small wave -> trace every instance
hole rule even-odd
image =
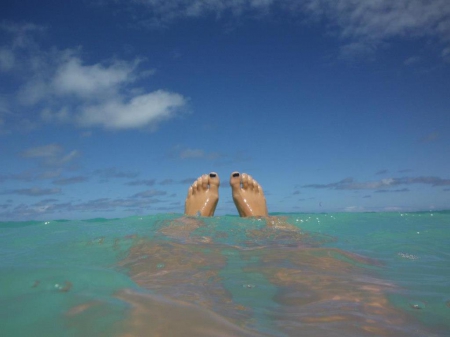
[[[408,259],[411,260],[415,260],[419,259],[419,257],[415,255],[406,253],[405,253],[400,252],[396,254],[402,258]]]

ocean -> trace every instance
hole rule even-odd
[[[0,336],[248,336],[450,336],[450,211],[437,212],[395,213],[274,214],[269,220],[224,216],[209,218],[185,217],[180,214],[165,214],[115,219],[106,219],[12,222],[0,222]]]

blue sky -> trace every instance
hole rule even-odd
[[[364,1],[344,0],[154,0],[40,1],[7,1],[0,8],[0,220],[22,220],[81,219],[97,217],[118,217],[183,211],[187,187],[201,174],[216,170],[221,178],[220,199],[216,215],[236,214],[227,180],[233,170],[251,173],[265,189],[269,212],[414,211],[448,209],[450,202],[450,3],[446,0],[368,0]]]

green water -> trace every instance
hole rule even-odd
[[[402,213],[277,214],[269,221],[228,216],[212,218],[184,218],[180,215],[172,214],[116,219],[95,219],[82,221],[16,222],[0,223],[0,323],[2,336],[188,336],[213,335],[300,336],[450,336],[450,212]],[[184,319],[188,320],[188,328],[182,328]]]

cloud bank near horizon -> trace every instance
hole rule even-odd
[[[304,188],[327,189],[342,190],[378,190],[402,185],[421,184],[429,185],[433,187],[448,186],[450,185],[450,179],[444,179],[439,177],[429,176],[421,176],[419,177],[412,177],[390,178],[382,179],[378,181],[366,182],[358,182],[351,178],[346,178],[338,182],[326,184],[310,184],[301,186]],[[407,190],[403,189],[400,191],[404,192]]]

